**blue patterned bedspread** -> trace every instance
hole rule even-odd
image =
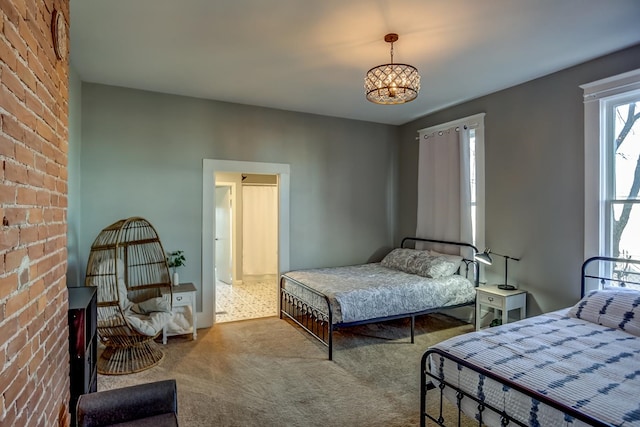
[[[622,331],[566,316],[567,309],[482,331],[463,335],[442,342],[434,347],[486,369],[603,421],[618,426],[640,426],[640,338]],[[467,369],[460,369],[452,362],[443,363],[437,355],[431,359],[431,373],[444,375],[447,380],[463,388],[480,399],[506,409],[526,425],[537,426],[584,425],[553,409]],[[491,418],[484,414],[486,425],[500,425],[498,416]],[[477,404],[463,406],[467,414],[475,414]]]
[[[350,266],[293,271],[284,275],[299,281],[329,297],[333,311],[333,323],[347,323],[418,312],[429,309],[473,302],[475,298],[475,288],[472,282],[461,276],[455,275],[437,279],[428,278],[385,267],[377,263]],[[305,291],[291,282],[285,280],[285,288],[316,307],[321,308],[326,307],[326,301]]]

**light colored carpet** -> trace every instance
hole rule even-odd
[[[186,337],[171,337],[164,348],[165,358],[158,366],[136,374],[121,376],[98,376],[98,389],[103,390],[158,380],[173,378],[177,379],[179,418],[181,426],[385,426],[419,426],[420,378],[420,358],[428,346],[450,337],[473,330],[473,326],[440,314],[419,317],[416,321],[416,344],[409,342],[409,320],[394,321],[345,329],[334,334],[334,361],[328,361],[326,348],[290,322],[275,317],[219,324],[212,328],[199,330],[196,342]]]

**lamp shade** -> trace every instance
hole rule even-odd
[[[413,66],[407,64],[393,63],[393,43],[398,40],[398,35],[394,33],[385,35],[384,41],[391,44],[391,62],[386,64],[379,65],[370,69],[366,74],[364,83],[366,98],[373,103],[387,105],[400,104],[412,101],[416,98],[420,89],[420,76],[417,69]]]
[[[478,261],[488,265],[491,265],[493,261],[491,256],[490,255],[490,250],[486,248],[484,252],[475,254],[474,258]]]
[[[399,104],[409,102],[416,98],[420,89],[420,77],[416,68],[410,65],[404,64],[384,64],[373,68],[368,71],[365,78],[366,99],[377,104]]]

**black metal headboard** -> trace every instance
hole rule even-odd
[[[479,252],[477,248],[472,244],[464,242],[457,242],[440,240],[423,238],[415,237],[405,237],[401,242],[400,248],[406,248],[405,244],[410,241],[417,242],[422,242],[455,246],[462,247],[468,247],[474,250],[474,254]],[[470,266],[473,266],[474,285],[477,287],[479,286],[479,266],[478,262],[473,259],[462,258],[466,269],[465,275],[468,279],[468,275]]]
[[[628,285],[640,285],[640,260],[597,256],[588,259],[582,264],[581,293],[582,298],[586,293],[586,284],[588,279],[594,279],[599,281],[599,287],[602,288],[607,282],[615,286],[624,287]],[[598,275],[589,274],[587,270],[590,264],[598,262]],[[629,271],[630,264],[639,266],[635,271]],[[604,269],[605,273],[602,273],[602,266],[608,267]],[[623,267],[616,267],[617,263]]]

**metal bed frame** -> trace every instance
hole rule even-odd
[[[458,364],[459,367],[467,368],[536,400],[541,404],[549,406],[569,416],[584,422],[592,426],[610,426],[610,424],[601,421],[538,392],[527,388],[506,378],[501,377],[490,371],[437,349],[429,349],[423,354],[421,364],[421,405],[420,409],[421,417],[421,427],[425,427],[428,419],[440,426],[445,426],[443,404],[446,397],[444,393],[447,387],[455,392],[456,401],[452,403],[457,407],[457,419],[454,423],[459,426],[463,417],[462,404],[463,399],[469,399],[475,402],[479,415],[476,420],[479,427],[483,425],[482,415],[487,409],[501,416],[501,426],[511,425],[528,426],[516,419],[510,414],[483,401],[430,372],[429,365],[431,357],[436,358],[440,363],[447,359]],[[619,287],[624,287],[628,284],[640,285],[639,282],[625,280],[625,271],[615,271],[615,263],[640,265],[640,260],[605,257],[593,257],[586,260],[582,265],[581,286],[581,297],[586,294],[587,279],[595,279],[599,281],[599,285],[603,286],[608,282],[617,283]],[[608,262],[611,267],[607,269],[612,275],[616,274],[620,277],[602,277],[600,271],[598,275],[587,274],[587,269],[592,262]],[[431,414],[427,412],[427,396],[436,396],[437,415]],[[440,385],[435,386],[430,379],[436,380]],[[636,275],[640,273],[632,273]]]
[[[328,348],[328,359],[333,361],[333,334],[336,329],[406,318],[410,318],[411,322],[410,333],[412,343],[414,343],[415,329],[415,320],[416,316],[432,313],[444,308],[448,309],[475,305],[475,302],[442,307],[437,307],[417,312],[400,314],[392,316],[376,318],[359,321],[333,323],[333,310],[328,296],[297,280],[291,278],[284,274],[280,277],[280,318],[288,318],[310,334]],[[285,280],[298,286],[326,301],[326,307],[318,307],[286,290],[284,286]],[[407,242],[423,242],[431,244],[442,244],[463,247],[468,247],[474,250],[474,254],[478,252],[477,248],[472,244],[414,237],[405,237],[402,241],[400,247],[404,249]],[[463,259],[466,277],[468,278],[470,268],[473,267],[474,281],[475,288],[479,286],[479,266],[476,260]]]

